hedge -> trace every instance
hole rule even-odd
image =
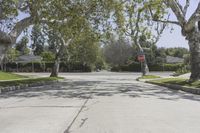
[[[33,64],[34,72],[51,72],[52,66],[53,68],[54,63],[50,62],[43,63],[37,62],[32,63],[34,64],[30,63],[18,63],[18,65],[15,63],[6,63],[4,66],[5,69],[6,67],[6,71],[11,72],[32,72],[32,66]],[[87,65],[83,65],[83,64],[79,62],[73,63],[69,63],[61,62],[60,65],[60,72],[91,72],[92,70],[92,68],[91,67]]]
[[[148,66],[150,71],[175,71],[179,69],[181,67],[183,67],[183,64],[149,64]],[[111,71],[116,72],[122,71],[133,72],[139,72],[141,71],[141,67],[140,63],[136,63],[138,62],[127,65],[115,66],[111,68]]]

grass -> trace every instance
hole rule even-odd
[[[189,80],[188,79],[178,78],[165,78],[161,79],[148,81],[148,83],[159,84],[157,85],[168,84],[179,85],[184,86],[198,88],[200,88],[200,81],[196,81],[191,83],[187,81]]]
[[[138,78],[139,79],[149,79],[162,78],[160,76],[152,75],[146,75]]]
[[[29,78],[25,76],[24,76],[11,73],[4,72],[0,71],[0,80],[13,80],[20,79]]]
[[[26,84],[30,84],[40,82],[52,81],[60,79],[64,79],[61,77],[45,77],[43,78],[32,78],[22,79],[14,80],[4,81],[0,81],[0,86],[3,87],[12,86],[16,86]]]

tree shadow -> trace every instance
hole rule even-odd
[[[171,100],[175,101],[181,99],[186,99],[191,100],[200,101],[200,96],[175,90],[171,90],[165,87],[161,87],[156,85],[152,85],[144,83],[134,81],[132,82],[112,82],[112,78],[111,80],[92,81],[86,80],[81,81],[71,80],[66,80],[62,82],[56,83],[52,85],[48,85],[37,87],[32,87],[21,91],[11,92],[5,93],[0,95],[0,99],[4,99],[12,97],[19,98],[32,98],[37,97],[42,98],[43,96],[47,96],[51,98],[70,98],[85,99],[99,97],[108,97],[116,95],[119,95],[124,97],[139,98],[157,98],[163,100]]]

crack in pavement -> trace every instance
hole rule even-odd
[[[74,118],[67,128],[64,132],[65,133],[70,133],[70,130],[72,126],[80,114],[86,106],[86,105],[91,97],[92,97],[93,94],[91,90],[90,93],[91,93],[88,97],[84,102],[83,104]],[[97,84],[95,87],[96,90],[97,86]]]

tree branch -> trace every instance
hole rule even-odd
[[[156,32],[157,30],[157,37],[156,35],[154,42],[153,40],[153,44],[156,44],[159,40],[161,36],[161,35],[166,27],[167,25],[168,24],[164,23],[161,28],[159,28],[159,24],[157,22]]]
[[[173,1],[177,4],[177,5],[179,8],[179,9],[183,15],[183,8],[180,3],[176,0]]]
[[[171,24],[175,24],[180,26],[180,23],[176,21],[164,20],[162,20],[155,18],[150,6],[148,8],[153,21],[165,23]],[[168,17],[169,19],[169,16]]]
[[[137,18],[135,25],[136,25],[135,28],[136,32],[134,36],[134,37],[130,37],[135,39],[134,40],[135,45],[137,45],[141,53],[142,51],[143,53],[143,48],[141,46],[138,42],[140,29],[139,24],[141,17],[141,13],[142,12],[138,11]],[[131,32],[131,36],[133,35]]]
[[[34,23],[34,21],[32,17],[29,17],[25,18],[18,22],[16,24],[9,34],[10,35],[12,40],[11,39],[12,44],[15,43],[16,40],[25,28],[26,28]]]
[[[171,24],[175,24],[180,26],[180,23],[176,21],[165,20],[153,19],[153,21],[165,23]]]
[[[188,31],[194,28],[195,27],[195,23],[200,19],[200,2],[199,2],[197,7],[195,11],[189,19],[187,23],[184,28],[185,28],[186,31]]]
[[[200,14],[200,2],[199,2],[197,7],[195,11],[191,16],[188,21],[188,25],[195,24],[195,23],[197,20],[198,18],[199,20]]]
[[[183,11],[183,15],[186,16],[187,10],[190,4],[190,0],[186,0],[186,5],[184,7]]]
[[[185,26],[184,25],[186,22],[185,18],[182,11],[181,10],[179,6],[181,5],[179,4],[178,3],[176,0],[166,0],[168,1],[164,1],[164,2],[167,6],[171,8],[171,9],[175,15],[178,21],[181,26]]]

